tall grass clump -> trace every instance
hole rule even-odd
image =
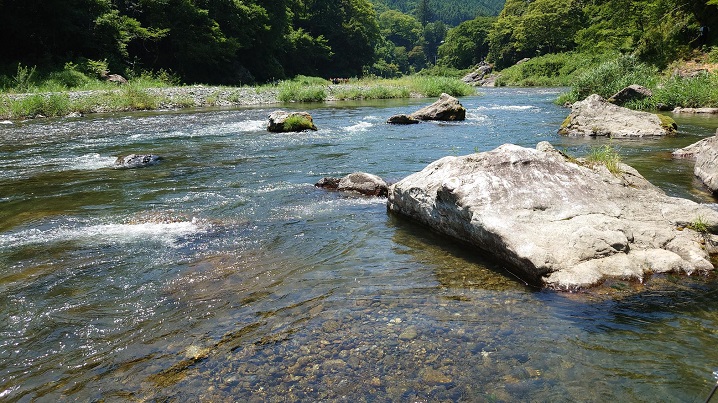
[[[293,81],[284,81],[278,85],[278,99],[282,102],[319,102],[324,101],[327,97],[325,86],[313,85],[307,85]]]
[[[629,85],[636,84],[651,88],[655,88],[659,80],[658,69],[639,61],[635,55],[622,55],[614,59],[602,63],[578,76],[570,92],[560,97],[557,103],[574,102],[585,99],[588,95],[595,94],[607,98]]]
[[[592,147],[586,157],[586,162],[591,166],[598,164],[604,165],[613,175],[619,175],[622,171],[620,168],[621,158],[618,152],[611,146],[607,144],[599,147]]]
[[[387,99],[406,98],[410,97],[411,92],[407,87],[400,85],[391,85],[386,83],[382,83],[380,79],[369,85],[363,84],[352,86],[339,88],[330,90],[333,98],[338,100],[381,99]]]
[[[6,117],[15,119],[24,118],[31,118],[39,116],[51,117],[67,115],[72,110],[70,100],[68,96],[64,94],[55,94],[45,95],[38,94],[18,99],[13,99],[5,98],[3,110],[10,116]]]
[[[411,91],[427,97],[437,97],[444,93],[454,96],[464,96],[476,94],[476,88],[470,85],[465,83],[459,79],[449,77],[433,76],[410,76],[397,80],[408,88]]]
[[[695,77],[671,77],[666,80],[659,86],[653,90],[653,96],[642,103],[637,103],[634,105],[627,105],[633,107],[639,107],[643,109],[654,109],[658,108],[667,109],[671,109],[675,107],[718,107],[718,74],[714,73],[702,73]]]
[[[576,79],[580,75],[599,64],[617,55],[610,54],[597,54],[566,52],[568,53],[549,54],[532,58],[525,62],[502,70],[496,81],[496,86],[503,86],[507,85],[528,87],[535,86],[570,86]]]

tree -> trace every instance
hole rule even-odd
[[[438,47],[439,63],[443,65],[460,69],[465,69],[477,64],[485,59],[489,50],[489,44],[488,37],[491,30],[496,19],[492,17],[478,17],[473,20],[464,22],[458,26],[449,30],[446,36],[445,43]]]

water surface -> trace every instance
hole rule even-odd
[[[467,122],[390,126],[383,123],[390,115],[415,111],[429,100],[372,101],[290,106],[310,111],[320,131],[295,134],[270,134],[264,130],[267,114],[276,108],[97,115],[84,118],[38,120],[0,127],[0,399],[11,401],[104,400],[251,401],[610,401],[703,401],[714,382],[710,374],[717,366],[718,284],[712,276],[652,278],[649,284],[614,282],[611,295],[555,293],[533,289],[490,258],[402,218],[387,214],[384,200],[323,191],[312,186],[319,178],[366,170],[394,182],[441,157],[487,151],[507,142],[532,147],[544,139],[577,157],[608,140],[564,138],[555,134],[568,111],[553,104],[559,89],[496,89],[461,99],[468,112]],[[670,160],[670,152],[714,133],[718,118],[676,116],[682,132],[674,138],[612,141],[626,161],[671,195],[711,203],[715,201],[693,177],[690,162]],[[115,156],[135,152],[160,154],[165,158],[159,165],[139,170],[113,170]]]

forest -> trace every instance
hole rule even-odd
[[[0,36],[5,39],[0,69],[0,86],[8,88],[8,78],[31,66],[45,72],[67,70],[100,75],[104,69],[130,77],[146,72],[171,75],[179,82],[238,85],[270,82],[300,75],[326,77],[357,77],[362,76],[395,77],[431,68],[466,69],[486,60],[501,70],[524,58],[564,52],[633,54],[643,62],[662,67],[699,49],[708,49],[715,45],[718,32],[718,0],[505,0],[413,0],[175,0],[0,0]]]

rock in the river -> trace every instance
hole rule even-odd
[[[714,193],[718,193],[718,136],[711,136],[689,146],[673,152],[673,157],[686,159],[695,160],[694,174]]]
[[[369,196],[387,196],[388,184],[381,178],[372,174],[361,172],[356,172],[341,178],[324,177],[314,185],[326,189],[341,191],[354,192]]]
[[[506,144],[491,151],[459,157],[445,157],[389,187],[388,210],[414,218],[440,232],[489,252],[519,273],[524,279],[558,289],[571,289],[596,285],[607,277],[641,279],[649,273],[709,271],[713,269],[706,247],[713,244],[713,235],[698,232],[694,228],[718,231],[718,212],[692,201],[668,196],[643,178],[635,169],[620,163],[621,173],[614,176],[606,167],[566,157],[545,141],[533,149]]]
[[[461,121],[465,120],[466,114],[466,109],[463,107],[458,99],[443,92],[440,97],[436,102],[413,113],[409,116],[415,119],[422,120],[456,121]]]
[[[678,114],[718,114],[718,108],[691,108],[675,107],[672,112]]]
[[[420,122],[419,120],[405,114],[398,114],[400,115],[395,115],[390,117],[387,121],[387,123],[392,124],[416,124]]]
[[[571,107],[571,112],[564,122],[559,130],[559,134],[578,136],[608,136],[613,138],[628,137],[661,136],[674,134],[677,129],[676,123],[670,117],[639,111],[635,111],[609,103],[600,96],[593,94],[582,101],[574,103]]]
[[[618,105],[622,105],[627,102],[632,100],[636,100],[648,98],[652,96],[652,91],[645,87],[635,84],[626,87],[621,90],[609,98],[607,101]]]
[[[266,129],[270,132],[300,132],[306,130],[317,130],[312,117],[308,112],[299,112],[275,111],[268,116],[269,121]]]
[[[148,166],[156,164],[163,158],[159,156],[151,154],[130,154],[130,155],[118,157],[115,163],[115,168],[139,168]]]

